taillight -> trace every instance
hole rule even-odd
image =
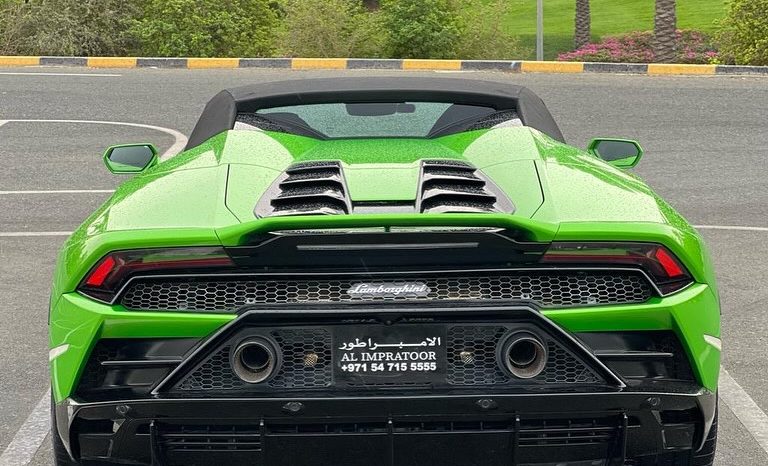
[[[677,258],[664,246],[652,243],[611,243],[597,242],[591,243],[558,242],[552,243],[540,260],[541,263],[583,266],[604,266],[609,267],[622,266],[637,267],[646,272],[663,294],[668,294],[683,288],[692,282],[690,274]]]
[[[119,251],[108,254],[97,263],[85,277],[78,288],[82,293],[103,301],[111,301],[124,283],[132,276],[138,274],[158,274],[189,271],[203,269],[231,269],[236,265],[222,248],[214,247],[192,247],[190,248],[174,248]]]

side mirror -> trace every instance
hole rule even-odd
[[[598,157],[614,166],[624,169],[632,168],[638,164],[644,152],[642,148],[637,141],[625,139],[605,138],[595,138],[590,143],[587,150],[592,154]]]
[[[118,145],[109,147],[104,154],[104,163],[111,172],[116,174],[133,173],[139,173],[156,164],[158,160],[157,149],[153,144],[126,144],[124,145]]]

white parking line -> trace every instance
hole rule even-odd
[[[721,367],[719,383],[720,383],[719,389],[720,397],[749,432],[764,451],[768,454],[768,416],[730,375],[725,369]]]
[[[56,231],[38,232],[26,231],[24,232],[0,232],[0,237],[36,237],[59,236],[69,236],[74,232],[68,231]]]
[[[66,236],[72,234],[72,232],[63,231],[35,232],[19,231],[17,232],[0,232],[0,237],[25,237]],[[46,194],[69,193],[111,193],[115,191],[111,190],[53,190],[51,191],[0,191],[0,195],[7,194]],[[700,229],[732,230],[743,231],[768,232],[768,228],[762,227],[736,226],[716,226],[700,225],[694,227]]]
[[[74,194],[97,193],[113,193],[115,190],[105,190],[96,189],[92,190],[39,190],[17,191],[0,191],[0,195],[17,195],[40,194]]]
[[[183,134],[176,130],[158,126],[127,122],[102,121],[98,120],[78,120],[56,119],[9,119],[7,120],[1,120],[5,123],[13,122],[26,123],[53,123],[86,124],[94,124],[118,126],[125,126],[141,128],[153,130],[165,133],[174,137],[175,141],[173,145],[160,156],[161,160],[167,159],[171,156],[181,152],[187,143],[187,137]]]
[[[22,466],[26,465],[30,462],[50,431],[50,391],[47,391],[29,416],[0,456],[0,466]]]
[[[694,228],[700,229],[719,230],[745,231],[768,232],[768,227],[741,226],[733,226],[711,225],[694,225]]]
[[[40,72],[0,72],[0,75],[23,76],[64,76],[87,77],[121,77],[121,74],[88,73],[62,73]]]

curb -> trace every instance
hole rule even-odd
[[[568,62],[542,61],[490,60],[372,59],[340,58],[175,58],[153,57],[69,57],[47,56],[0,56],[0,67],[43,66],[63,66],[101,68],[151,68],[174,69],[220,69],[253,68],[307,70],[404,70],[429,71],[500,71],[518,73],[621,73],[647,75],[768,75],[768,66],[664,64]]]

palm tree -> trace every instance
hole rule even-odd
[[[656,0],[655,4],[654,45],[655,60],[658,62],[674,62],[676,55],[676,0]]]
[[[590,4],[590,0],[576,0],[575,19],[575,25],[574,44],[577,49],[587,44],[591,41],[591,27]]]

